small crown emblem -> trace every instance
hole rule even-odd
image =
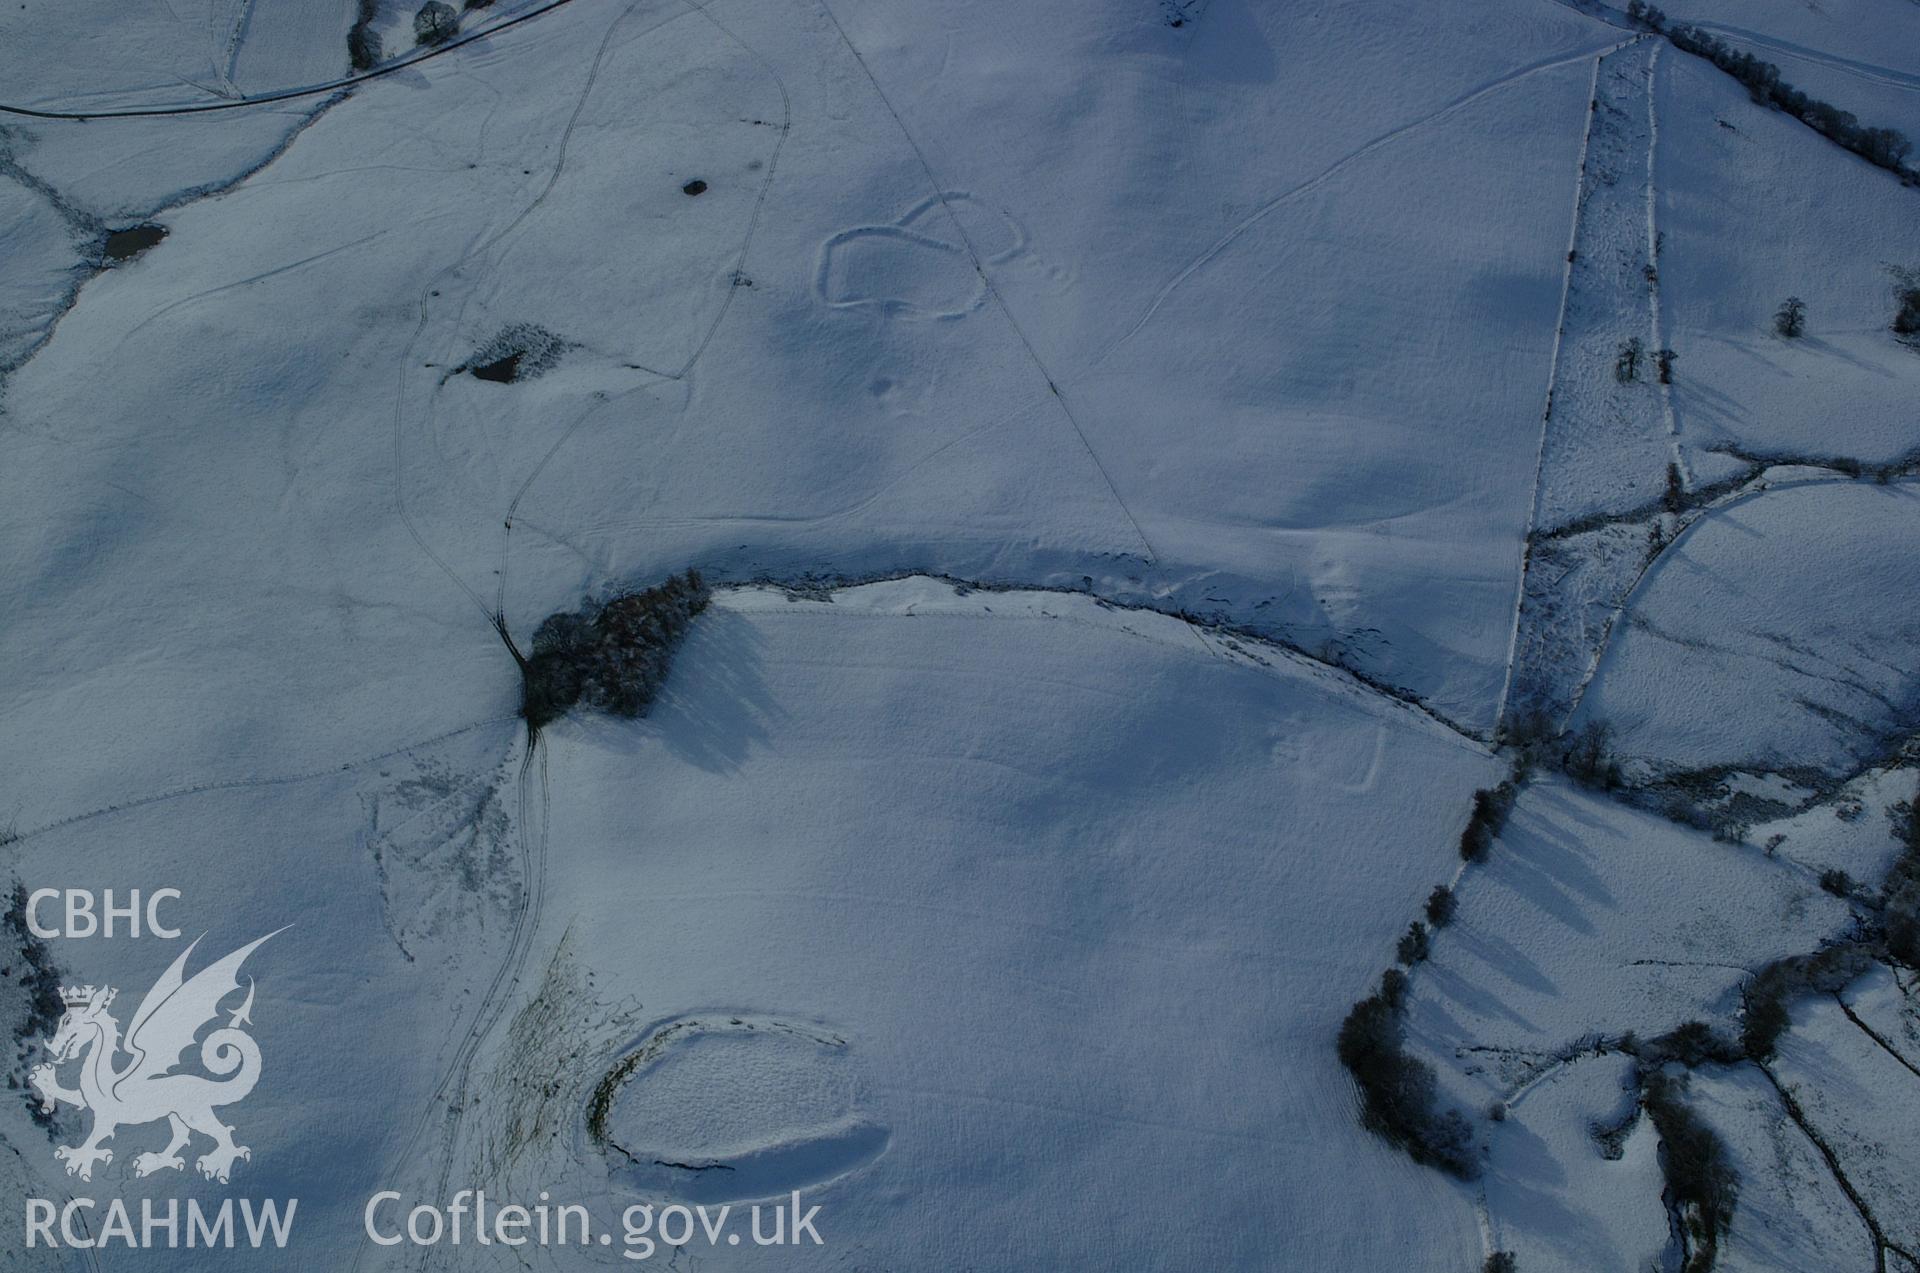
[[[82,986],[63,986],[60,993],[63,1001],[69,1006],[77,1007],[86,1005],[91,1002],[96,992],[96,986],[90,984]]]

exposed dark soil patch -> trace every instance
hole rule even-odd
[[[518,352],[485,364],[472,367],[471,374],[478,379],[499,383],[511,383],[518,378],[520,365],[523,355]]]
[[[700,195],[709,188],[705,180],[694,179],[687,182],[681,187],[683,194],[691,197]]]
[[[523,323],[507,326],[479,348],[458,370],[468,372],[477,379],[504,384],[533,379],[551,369],[570,346],[563,338],[534,324]]]
[[[1181,29],[1197,21],[1206,0],[1161,0],[1162,19],[1167,26],[1174,29]]]
[[[146,223],[124,229],[108,232],[103,247],[104,255],[109,261],[120,262],[134,258],[160,243],[168,234],[167,227],[158,224]]]

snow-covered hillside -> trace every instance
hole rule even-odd
[[[1920,855],[1914,825],[1920,346],[1893,327],[1907,291],[1920,324],[1920,187],[1756,97],[1671,33],[1687,22],[1867,125],[1920,133],[1920,18],[1910,0],[1668,5],[1666,32],[1590,0],[1262,5],[1250,1],[504,0],[441,10],[388,0],[126,0],[111,10],[31,0],[0,19],[0,841],[12,1060],[0,1264],[23,1267],[565,1268],[630,1264],[629,1207],[819,1205],[821,1246],[708,1242],[653,1255],[719,1268],[1475,1268],[1860,1269],[1920,1271],[1911,1139],[1920,1111]],[[258,1043],[259,1085],[219,1114],[252,1150],[221,1180],[155,1164],[170,1110],[129,1115],[97,1163],[55,1156],[132,1099],[41,1039],[102,1006],[60,986],[112,986],[128,1065],[144,1064],[135,1005],[195,936],[194,970],[270,931],[218,1015]],[[379,1245],[364,1210],[381,1189],[443,1208],[460,1189],[586,1205],[609,1245]],[[84,1248],[113,1200],[300,1199],[286,1252]],[[179,938],[41,932],[66,890],[163,891]],[[1355,1002],[1377,1006],[1403,1121],[1338,1037]],[[30,1248],[32,1203],[83,1198],[88,1226]],[[640,591],[691,567],[705,578],[673,624]],[[582,686],[592,657],[646,708],[623,716]],[[1699,1202],[1674,1166],[1699,1146],[1727,1188]],[[91,1104],[38,1111],[43,1063]],[[1403,1131],[1462,1128],[1438,1155]]]

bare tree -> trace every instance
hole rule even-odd
[[[1774,314],[1773,323],[1776,333],[1785,338],[1797,338],[1803,334],[1805,325],[1805,304],[1798,296],[1790,296]]]
[[[1616,359],[1615,371],[1616,379],[1623,383],[1628,383],[1637,379],[1640,361],[1644,353],[1643,343],[1637,336],[1622,343],[1619,347]]]
[[[418,44],[425,46],[439,45],[450,39],[459,31],[459,15],[450,5],[439,0],[428,0],[416,13],[414,27]]]

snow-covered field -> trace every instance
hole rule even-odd
[[[1908,670],[1920,663],[1920,559],[1911,548],[1920,513],[1920,490],[1913,484],[1815,480],[1782,485],[1705,513],[1646,574],[1581,706],[1585,717],[1612,723],[1622,750],[1669,768],[1697,769],[1748,762],[1776,772],[1805,767],[1845,777],[1881,757],[1890,743],[1920,725],[1920,685]],[[1742,705],[1731,718],[1724,709],[1729,702]]]
[[[1719,1267],[1919,1269],[1912,1142],[1920,1112],[1920,983],[1887,943],[1914,779],[1920,351],[1888,328],[1920,255],[1920,191],[1760,105],[1721,71],[1596,4],[1501,0],[1452,9],[1382,3],[600,0],[480,5],[446,45],[414,47],[414,5],[292,0],[127,0],[113,10],[32,3],[0,16],[0,886],[155,893],[183,936],[34,936],[16,903],[2,932],[0,1013],[19,1043],[1,1116],[0,1264],[36,1269],[625,1267],[632,1246],[376,1246],[362,1210],[379,1189],[443,1206],[461,1189],[582,1204],[614,1236],[626,1207],[819,1205],[822,1246],[692,1245],[694,1268],[1469,1269],[1508,1249],[1521,1269],[1678,1268],[1700,1249],[1672,1196],[1673,1127],[1642,1111],[1649,1082],[1672,1082],[1741,1180]],[[257,1041],[263,1077],[220,1115],[251,1150],[222,1180],[153,1165],[167,1109],[129,1120],[82,1177],[66,1157],[114,1092],[37,1123],[29,1090],[68,985],[112,986],[134,1058],[140,998],[194,936],[193,969],[279,929],[250,959],[220,1015]],[[1920,11],[1905,0],[1749,5],[1669,4],[1868,122],[1920,130]],[[714,588],[645,716],[521,717],[542,621],[697,567]],[[1406,964],[1405,1045],[1467,1119],[1476,1178],[1456,1181],[1369,1133],[1333,1040],[1441,884],[1458,910]],[[300,1199],[287,1252],[26,1248],[32,1200]],[[1788,1002],[1785,1034],[1767,1055],[1664,1063],[1652,1040],[1691,1021],[1739,1040],[1756,972],[1831,946],[1866,970]],[[1521,786],[1484,862],[1456,853],[1472,800],[1521,766]],[[383,57],[355,73],[346,35],[362,19]],[[1804,334],[1773,330],[1788,295],[1805,301]]]
[[[1661,111],[1674,125],[1663,131],[1659,163],[1661,224],[1667,235],[1660,282],[1673,346],[1682,351],[1673,395],[1690,459],[1726,445],[1763,456],[1847,457],[1874,465],[1916,453],[1914,402],[1920,394],[1920,362],[1888,332],[1896,280],[1889,268],[1920,268],[1920,230],[1913,213],[1914,191],[1834,146],[1809,147],[1807,129],[1781,115],[1752,108],[1743,89],[1701,61],[1672,57],[1659,89]],[[1772,313],[1791,295],[1805,300],[1806,337],[1784,341],[1771,328]],[[1919,79],[1902,97],[1917,113],[1905,120],[1858,105],[1862,118],[1920,134]],[[1854,97],[1836,92],[1834,100],[1849,105]]]

